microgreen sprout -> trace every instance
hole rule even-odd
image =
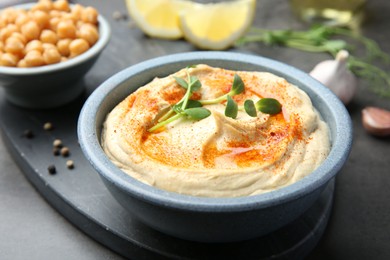
[[[217,104],[222,102],[223,101],[227,100],[227,96],[233,97],[231,96],[237,95],[243,92],[244,92],[245,86],[244,88],[244,83],[241,78],[236,74],[235,73],[233,80],[233,82],[231,90],[227,93],[217,98],[208,100],[200,100],[199,102],[203,105]]]
[[[261,99],[255,103],[253,101],[249,99],[244,102],[244,109],[249,116],[256,117],[257,115],[257,111],[259,111],[263,113],[272,115],[280,113],[282,105],[279,102],[279,101],[273,98],[263,98]]]
[[[256,117],[257,115],[257,113],[255,105],[253,101],[249,99],[244,102],[244,109],[248,115],[252,117]]]
[[[273,98],[261,98],[255,105],[256,109],[262,112],[263,113],[272,115],[280,113],[282,105],[275,99]]]
[[[234,119],[237,117],[238,111],[238,106],[236,102],[234,101],[230,95],[228,95],[227,98],[227,100],[225,112],[225,116],[230,117]]]
[[[174,77],[177,84],[187,90],[181,100],[172,106],[157,122],[157,124],[150,128],[148,131],[153,132],[162,127],[180,118],[185,117],[194,120],[201,120],[211,115],[211,112],[202,106],[205,105],[219,104],[222,102],[226,101],[225,116],[235,119],[237,117],[239,108],[237,104],[232,97],[239,94],[243,93],[245,89],[244,83],[240,76],[235,73],[231,90],[227,93],[214,99],[206,100],[194,100],[190,99],[193,92],[198,91],[202,86],[200,80],[195,76],[191,76],[188,71],[189,66],[187,69],[187,80],[178,77]],[[269,114],[278,114],[281,110],[281,104],[276,99],[268,98],[261,98],[256,104],[251,100],[246,100],[244,104],[244,109],[250,116],[255,117],[257,116],[257,110]]]
[[[202,107],[202,104],[199,102],[194,100],[190,100],[191,94],[201,88],[202,84],[196,76],[191,76],[188,71],[189,66],[187,69],[187,81],[183,79],[178,77],[174,77],[176,82],[182,87],[186,89],[186,93],[178,103],[172,106],[172,108],[163,116],[159,119],[157,124],[150,128],[148,131],[152,132],[180,118],[186,116],[194,120],[200,120],[207,117],[212,113],[207,109]]]

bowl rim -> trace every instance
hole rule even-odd
[[[211,51],[195,51],[168,55],[144,61],[129,67],[115,74],[100,85],[89,97],[81,110],[78,122],[78,135],[81,148],[88,160],[104,180],[109,182],[130,195],[148,203],[174,209],[205,212],[229,212],[246,211],[264,208],[283,203],[299,198],[325,186],[327,182],[333,178],[342,167],[349,155],[352,143],[352,124],[350,116],[342,102],[326,87],[306,73],[294,67],[278,61],[255,55],[233,52]],[[185,195],[167,191],[142,183],[124,172],[114,165],[108,158],[101,147],[96,130],[96,117],[92,116],[97,114],[107,95],[130,77],[139,73],[164,65],[191,60],[215,60],[250,63],[255,65],[266,66],[271,69],[293,77],[303,84],[311,86],[310,90],[320,96],[324,96],[323,100],[335,120],[336,135],[332,136],[333,145],[327,158],[316,170],[302,179],[294,183],[276,190],[256,195],[241,197],[232,197],[214,198]]]
[[[6,74],[14,76],[24,76],[33,75],[41,73],[48,73],[57,71],[72,67],[84,62],[90,59],[94,56],[98,54],[108,44],[111,34],[111,29],[107,20],[99,12],[98,19],[99,38],[97,42],[90,48],[85,52],[71,59],[59,63],[28,68],[8,67],[4,66],[0,66],[0,74]],[[37,3],[26,3],[24,4],[20,4],[7,7],[5,8],[27,9],[31,7]],[[74,6],[74,4],[70,4],[70,6]]]

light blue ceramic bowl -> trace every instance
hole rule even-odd
[[[17,68],[0,66],[0,86],[4,87],[7,100],[16,105],[27,108],[50,108],[63,105],[77,98],[85,90],[85,84],[76,84],[90,69],[94,64],[101,53],[108,43],[110,38],[110,28],[108,22],[103,16],[98,15],[99,29],[99,40],[86,52],[78,56],[67,61],[56,64],[30,68]],[[14,8],[23,9],[28,9],[35,4],[32,3],[14,6]]]
[[[256,56],[227,52],[193,52],[170,55],[143,62],[128,68],[111,77],[93,92],[86,102],[81,112],[78,123],[78,134],[81,147],[85,155],[101,177],[107,187],[118,202],[142,222],[162,232],[184,239],[206,242],[224,242],[244,240],[267,234],[289,223],[304,213],[317,199],[328,182],[334,178],[346,161],[351,148],[352,138],[352,129],[350,117],[344,106],[334,94],[307,74],[291,66],[272,60]],[[100,141],[101,128],[107,114],[122,100],[139,87],[149,82],[155,77],[164,77],[189,65],[201,63],[233,70],[267,71],[283,77],[303,90],[311,97],[313,103],[330,127],[332,147],[328,158],[312,174],[289,186],[260,195],[236,198],[208,198],[183,195],[165,191],[142,183],[123,172],[110,161],[101,148]]]

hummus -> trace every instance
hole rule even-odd
[[[232,197],[247,196],[271,191],[298,181],[315,170],[327,156],[330,150],[329,131],[327,126],[313,106],[307,94],[281,77],[265,72],[234,71],[197,64],[196,68],[184,69],[172,75],[162,78],[157,78],[134,92],[115,107],[108,115],[104,124],[102,134],[102,146],[109,159],[126,173],[144,183],[169,191],[196,196],[213,197]],[[257,117],[251,117],[242,110],[235,119],[224,116],[226,102],[203,106],[212,112],[209,117],[196,121],[184,117],[170,123],[157,131],[151,132],[147,130],[156,124],[157,119],[173,105],[180,101],[186,90],[177,83],[174,77],[187,78],[187,72],[199,79],[202,84],[201,88],[192,94],[191,99],[212,99],[229,92],[232,86],[234,74],[239,75],[245,84],[245,91],[232,97],[240,107],[249,98],[255,102],[264,97],[277,99],[282,105],[282,111],[274,116],[258,112]]]

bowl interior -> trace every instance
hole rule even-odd
[[[83,107],[79,120],[79,137],[81,146],[87,157],[102,177],[135,196],[153,203],[168,205],[172,207],[185,208],[189,207],[193,210],[212,210],[217,211],[234,210],[247,210],[253,207],[265,207],[297,198],[309,193],[324,185],[335,176],[347,159],[350,150],[352,139],[352,129],[349,115],[344,106],[332,92],[305,73],[291,66],[269,59],[251,55],[227,52],[192,52],[165,56],[140,63],[118,73],[109,79],[93,92]],[[328,124],[330,129],[332,149],[327,159],[311,174],[299,181],[286,187],[266,193],[252,196],[236,198],[207,198],[184,195],[169,192],[141,183],[120,170],[105,155],[100,145],[101,128],[107,114],[121,101],[133,91],[149,82],[156,77],[164,77],[189,65],[202,63],[212,66],[235,70],[260,71],[269,72],[282,77],[303,90],[309,95],[314,105]]]
[[[109,40],[111,32],[109,25],[106,19],[102,15],[98,15],[98,21],[99,39],[91,48],[82,54],[66,61],[55,64],[29,68],[20,68],[8,67],[0,66],[0,74],[10,75],[15,76],[26,76],[44,73],[48,73],[66,69],[66,68],[73,67],[90,59],[101,52],[107,44]],[[11,7],[18,9],[28,9],[32,7],[36,3],[28,3],[13,6]]]

